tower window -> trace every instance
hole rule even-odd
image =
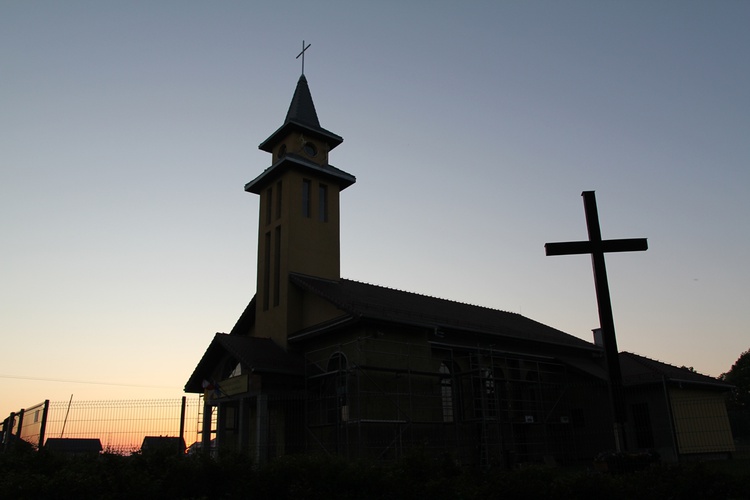
[[[280,290],[281,274],[280,259],[281,237],[281,227],[276,225],[274,239],[275,248],[274,249],[274,279],[273,302],[274,306],[278,306],[280,302]]]
[[[304,178],[302,186],[302,213],[303,217],[309,218],[311,215],[311,181]]]
[[[319,190],[319,220],[323,222],[328,222],[328,190],[326,185],[320,183]]]
[[[277,220],[281,217],[282,203],[282,182],[278,181],[276,185],[276,212],[275,216]]]
[[[315,157],[317,154],[317,148],[314,143],[309,142],[305,142],[303,149],[306,154],[311,157]]]
[[[273,194],[273,188],[268,188],[266,192],[266,224],[270,223],[272,219]]]
[[[263,309],[267,311],[269,307],[270,289],[270,277],[271,255],[271,236],[270,232],[266,232],[264,239],[264,257],[263,280]]]

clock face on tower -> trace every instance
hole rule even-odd
[[[303,149],[306,154],[311,157],[315,157],[317,154],[317,148],[314,143],[309,142],[305,142]]]

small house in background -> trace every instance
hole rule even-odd
[[[638,449],[654,449],[664,460],[671,461],[712,458],[728,458],[735,449],[726,406],[726,394],[733,386],[684,367],[678,367],[628,352],[622,352],[619,357],[622,371],[625,394],[631,419],[631,447]]]
[[[49,452],[67,456],[98,455],[103,449],[100,439],[92,438],[47,438],[44,448]]]
[[[141,446],[141,452],[145,454],[150,453],[170,453],[181,454],[185,452],[185,441],[180,437],[154,436],[145,436]]]

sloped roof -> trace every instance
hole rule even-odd
[[[235,324],[230,332],[230,335],[246,335],[250,333],[251,329],[255,322],[256,306],[257,294],[251,300]]]
[[[678,367],[629,352],[620,352],[619,357],[623,381],[626,386],[653,383],[662,383],[665,379],[670,382],[695,385],[714,386],[718,389],[729,390],[732,386],[712,377],[695,372],[687,368]]]
[[[320,128],[320,124],[317,115],[307,80],[305,76],[301,75],[297,83],[293,97],[285,119],[285,123],[291,121],[296,121],[309,127]]]
[[[356,177],[348,173],[329,164],[325,165],[320,165],[301,156],[293,154],[287,154],[265,170],[257,177],[245,185],[245,191],[257,194],[261,192],[268,183],[273,181],[280,173],[293,168],[298,168],[314,172],[330,179],[338,185],[340,190],[342,190],[356,182]]]
[[[297,274],[291,274],[291,280],[300,287],[325,299],[352,316],[447,330],[451,329],[546,343],[593,350],[601,350],[593,344],[518,314],[393,289],[344,279],[335,281]]]
[[[305,371],[304,359],[297,355],[287,352],[269,338],[260,338],[241,335],[232,335],[221,333],[216,333],[212,341],[185,386],[185,392],[203,392],[202,384],[206,374],[211,372],[227,352],[238,360],[245,367],[253,373],[270,373],[288,375],[304,375]]]
[[[45,443],[45,449],[52,452],[67,453],[71,453],[75,454],[82,453],[97,453],[102,451],[103,449],[100,439],[96,438],[48,438]]]

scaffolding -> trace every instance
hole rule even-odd
[[[507,352],[491,346],[451,346],[434,342],[413,343],[390,340],[375,335],[340,344],[335,344],[307,352],[305,419],[308,451],[342,455],[351,458],[397,459],[415,447],[431,452],[446,454],[459,463],[485,466],[498,465],[511,466],[517,463],[573,461],[576,457],[576,430],[581,424],[581,390],[566,366],[553,358]]]

